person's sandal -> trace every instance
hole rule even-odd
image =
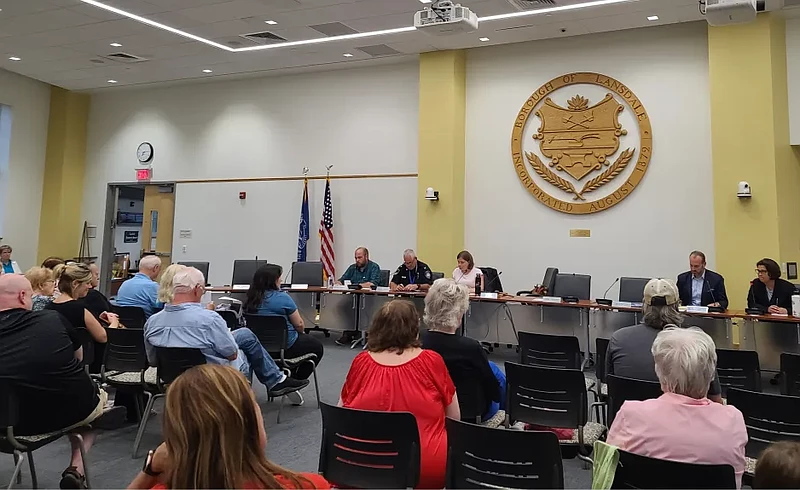
[[[77,468],[74,466],[70,466],[62,472],[62,477],[59,485],[61,489],[87,489],[85,478],[85,476],[77,472]]]

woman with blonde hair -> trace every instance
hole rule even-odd
[[[31,284],[33,290],[32,303],[32,311],[36,311],[43,310],[48,304],[54,300],[55,281],[54,276],[52,271],[43,267],[31,267],[25,274],[25,276]]]
[[[187,268],[185,265],[177,264],[170,264],[164,271],[159,282],[158,297],[158,301],[165,304],[172,302],[173,298],[173,284],[172,286],[173,279],[176,273]]]
[[[164,442],[154,451],[149,452],[142,470],[129,485],[128,489],[197,489],[220,488],[299,489],[330,488],[330,484],[320,475],[293,472],[269,461],[265,455],[267,438],[260,408],[244,375],[232,367],[213,364],[204,364],[190,369],[176,379],[170,386],[167,394],[165,412],[170,414],[163,421]]]

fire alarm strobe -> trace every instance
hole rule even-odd
[[[241,200],[245,200],[246,198],[246,193],[245,191],[241,191],[240,193],[239,191],[239,199]]]

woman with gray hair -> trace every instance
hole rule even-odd
[[[438,279],[431,286],[425,298],[424,320],[429,330],[423,333],[422,338],[423,348],[435,351],[443,358],[456,388],[462,408],[462,414],[464,418],[480,416],[482,420],[488,420],[497,413],[504,401],[506,381],[504,374],[497,365],[489,361],[486,353],[479,342],[456,333],[461,325],[462,319],[469,305],[469,289],[465,284],[457,284],[453,279]],[[477,385],[478,393],[477,400],[470,400]],[[468,403],[475,404],[477,407],[466,407]],[[469,413],[477,409],[478,413]]]
[[[709,335],[695,327],[687,328],[667,327],[657,335],[651,349],[657,376],[664,394],[657,399],[624,402],[609,431],[607,443],[636,454],[654,458],[690,463],[709,464],[728,464],[734,468],[739,488],[745,467],[745,447],[748,437],[742,414],[736,407],[712,402],[706,397],[711,380],[715,377],[717,359],[715,344]]]

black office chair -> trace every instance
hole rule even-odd
[[[537,367],[505,362],[505,370],[507,379],[506,394],[506,428],[518,421],[543,427],[573,429],[574,433],[572,440],[559,440],[561,445],[576,448],[578,456],[585,461],[592,462],[586,455],[593,445],[605,432],[605,427],[597,423],[589,422],[587,414],[588,398],[583,374],[580,370]]]
[[[376,286],[384,287],[388,287],[389,285],[391,272],[388,270],[381,269],[380,272],[380,281],[378,285]]]
[[[487,266],[478,267],[481,271],[483,276],[482,281],[482,291],[489,292],[503,292],[503,287],[500,278],[500,272],[496,268]]]
[[[596,338],[596,355],[595,372],[598,384],[597,389],[598,400],[605,405],[596,405],[596,411],[597,421],[600,422],[600,415],[602,409],[603,419],[603,424],[607,425],[607,414],[605,409],[607,408],[608,392],[606,369],[606,356],[610,339],[602,338]]]
[[[243,260],[234,260],[231,284],[232,286],[239,285],[249,285],[252,281],[254,275],[257,270],[268,263],[267,260],[260,260],[247,259]]]
[[[198,365],[206,364],[207,361],[203,353],[199,349],[191,348],[177,348],[155,347],[158,366],[157,371],[158,377],[158,381],[164,393],[167,386],[173,382],[179,376],[187,370]]]
[[[406,412],[380,412],[350,409],[321,403],[322,437],[318,471],[330,483],[340,488],[363,488],[382,489],[415,488],[419,480],[420,466],[420,443],[417,423],[413,414]]]
[[[621,277],[619,283],[619,296],[618,294],[619,301],[628,302],[639,303],[643,302],[643,292],[646,285],[650,280],[650,278]]]
[[[81,434],[77,431],[86,428],[82,427],[72,430],[60,430],[45,434],[20,436],[14,435],[14,427],[19,419],[19,404],[17,395],[11,382],[0,378],[0,453],[13,455],[15,466],[7,489],[12,489],[15,482],[19,485],[22,481],[22,475],[21,471],[26,453],[31,474],[31,484],[34,489],[38,488],[38,482],[33,455],[34,451],[70,434],[80,440],[79,448],[84,467],[84,474],[87,487],[91,489],[89,471],[90,465],[85,453]]]
[[[499,427],[504,420],[505,412],[500,410],[489,420],[483,420],[483,416],[491,407],[482,384],[475,381],[481,376],[474,367],[465,362],[445,362],[456,389],[462,421],[479,424],[491,427]]]
[[[759,392],[762,390],[761,381],[761,373],[759,360],[757,352],[753,351],[721,349],[716,349],[718,359],[717,364],[717,373],[722,391],[722,395],[724,398],[728,388],[733,387],[740,388],[746,390]]]
[[[638,455],[619,449],[619,461],[616,469],[612,488],[617,489],[736,489],[737,485],[734,468],[730,465],[716,464],[717,465],[686,463],[652,458]]]
[[[235,312],[228,310],[218,310],[217,312],[225,321],[229,329],[232,331],[240,328],[239,320]]]
[[[608,389],[607,415],[609,427],[613,422],[614,418],[624,402],[628,400],[646,400],[660,397],[663,393],[659,382],[633,379],[609,374],[606,377]]]
[[[308,354],[295,358],[285,358],[285,351],[288,347],[288,335],[287,320],[285,316],[244,314],[247,326],[257,337],[265,350],[271,354],[275,362],[279,367],[290,371],[303,364],[311,364],[318,407],[320,407],[320,399],[316,367],[318,360],[315,354]],[[276,422],[280,424],[280,417],[285,395],[281,399]]]
[[[780,357],[781,394],[795,396],[800,396],[800,354],[790,353],[783,352]]]
[[[118,315],[120,321],[126,328],[135,329],[143,329],[146,321],[145,311],[142,308],[134,306],[120,306],[112,305],[112,312]]]
[[[199,270],[203,275],[207,284],[210,284],[209,279],[209,262],[196,262],[186,261],[184,262],[178,262],[179,265],[183,265],[187,267],[192,267]]]
[[[439,279],[441,279],[445,277],[445,274],[442,272],[432,272],[432,281],[434,281],[434,282]]]
[[[564,488],[563,464],[558,439],[554,433],[546,431],[514,431],[489,428],[446,418],[448,445],[447,471],[445,488],[452,489],[504,488],[525,489],[557,489]]]
[[[565,297],[569,296],[576,297],[580,300],[586,300],[590,299],[591,283],[591,275],[559,273],[557,273],[552,294],[554,296]]]
[[[520,331],[518,335],[520,359],[521,364],[543,367],[582,370],[582,355],[577,337],[571,336],[563,336],[542,334]],[[595,384],[593,380],[585,377],[585,389],[592,390]]]

